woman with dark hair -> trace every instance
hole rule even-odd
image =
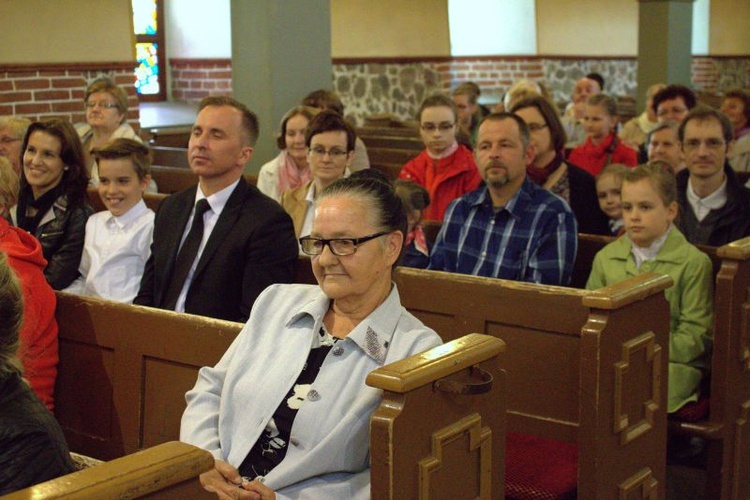
[[[277,138],[277,148],[282,151],[278,156],[261,167],[258,177],[257,187],[264,194],[280,202],[282,193],[288,189],[294,189],[312,180],[312,174],[308,160],[308,152],[305,137],[308,126],[319,110],[306,106],[296,106],[287,112],[281,120],[280,132]]]
[[[577,219],[579,233],[610,235],[607,216],[600,210],[596,190],[594,177],[582,169],[565,161],[563,155],[567,139],[564,128],[553,105],[541,96],[531,96],[519,101],[511,108],[511,112],[522,118],[527,124],[531,133],[531,141],[535,148],[536,154],[532,164],[527,167],[527,176],[537,184],[567,201]]]
[[[24,305],[20,284],[9,265],[5,253],[0,251],[0,339],[0,424],[0,496],[73,472],[74,467],[62,432],[56,420],[22,379],[16,355],[19,343],[19,333],[23,320]]]
[[[11,214],[14,224],[34,235],[41,243],[44,257],[48,262],[45,272],[46,279],[56,291],[68,287],[78,275],[78,270],[84,242],[86,221],[93,211],[88,204],[86,190],[88,182],[81,142],[72,124],[59,119],[51,119],[30,124],[23,142],[22,155],[23,171],[18,202]]]
[[[742,89],[733,89],[726,92],[721,107],[721,112],[725,114],[729,119],[734,129],[734,138],[735,144],[731,151],[727,156],[730,164],[735,171],[750,171],[750,93]]]
[[[186,394],[187,407],[182,419],[180,440],[210,450],[215,458],[215,469],[200,476],[204,488],[222,498],[275,498],[311,498],[342,499],[369,498],[369,422],[382,394],[364,383],[368,373],[377,368],[441,344],[440,338],[401,306],[398,291],[391,278],[403,247],[408,220],[402,202],[390,185],[376,178],[343,178],[330,185],[319,196],[310,235],[300,238],[301,249],[311,257],[312,268],[319,285],[283,284],[269,286],[256,300],[247,324],[216,366],[201,368],[195,387]]]

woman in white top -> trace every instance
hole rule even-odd
[[[309,166],[305,136],[309,123],[320,110],[306,106],[297,106],[288,111],[281,120],[280,132],[277,138],[277,146],[281,151],[278,156],[261,167],[258,178],[257,187],[263,193],[277,201],[281,201],[281,195],[285,190],[297,188],[311,180],[312,174]]]

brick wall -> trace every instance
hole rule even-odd
[[[86,121],[83,100],[87,86],[96,79],[105,76],[109,77],[129,93],[127,121],[137,130],[139,118],[138,101],[134,85],[133,62],[103,64],[99,63],[86,64],[78,63],[65,64],[0,66],[0,115],[21,115],[33,120],[54,117],[65,119],[74,123]]]
[[[171,77],[172,99],[180,101],[194,102],[211,95],[232,95],[232,70],[231,59],[168,59]]]

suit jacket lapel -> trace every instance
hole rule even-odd
[[[197,265],[193,279],[201,274],[217,250],[234,226],[243,204],[248,187],[244,179],[240,179],[240,181],[228,200],[211,233]]]

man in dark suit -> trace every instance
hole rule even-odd
[[[156,214],[151,255],[146,264],[139,292],[133,303],[235,321],[246,321],[256,296],[270,284],[292,282],[298,251],[291,220],[278,203],[262,194],[243,179],[244,166],[251,159],[258,134],[257,117],[241,103],[229,97],[209,97],[202,100],[189,142],[188,153],[191,168],[199,177],[199,185],[165,198]]]

